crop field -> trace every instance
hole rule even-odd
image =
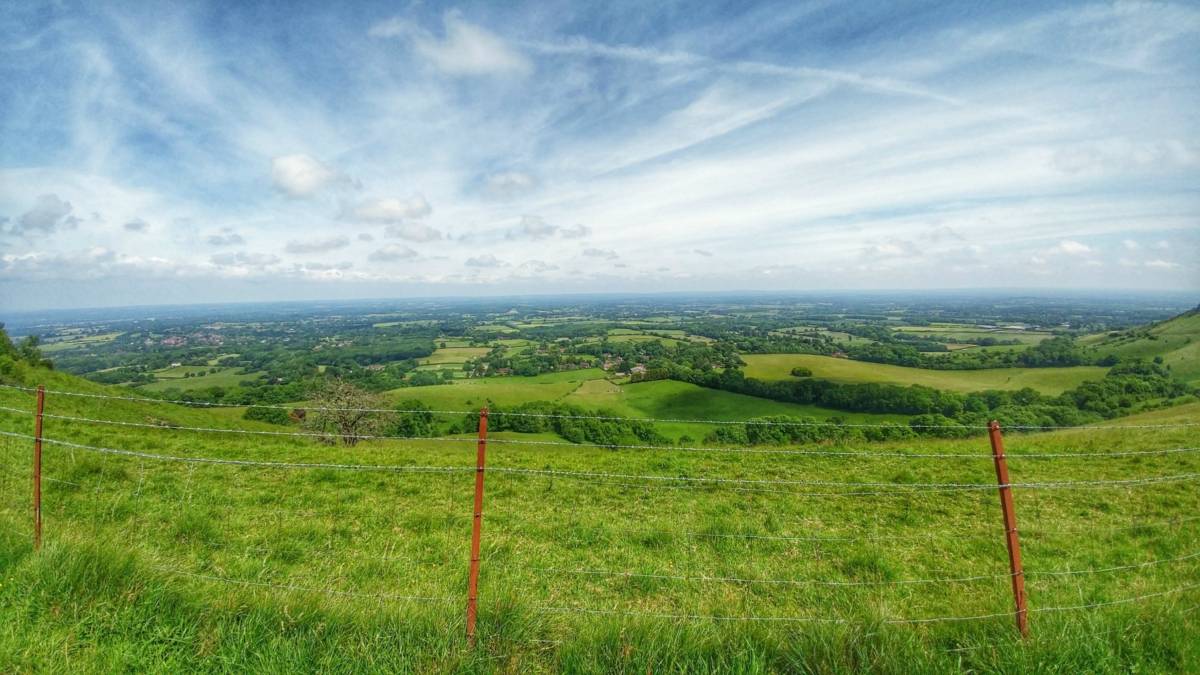
[[[975,370],[934,370],[873,363],[816,355],[797,354],[750,354],[742,357],[746,363],[745,376],[766,380],[789,379],[792,368],[803,367],[811,369],[814,377],[845,383],[874,382],[904,385],[916,384],[957,392],[967,392],[991,389],[1014,390],[1029,387],[1046,394],[1058,394],[1083,382],[1103,377],[1108,368],[1096,366],[1081,366],[1058,368],[1010,368]]]
[[[30,550],[28,439],[0,438],[0,661],[17,670],[39,670],[53,662],[75,671],[210,669],[248,671],[590,672],[699,670],[748,672],[873,670],[877,672],[1026,671],[1190,671],[1200,665],[1198,527],[1200,455],[1193,452],[1118,455],[1195,446],[1196,403],[1093,429],[1007,435],[1029,598],[1031,636],[1017,639],[995,478],[986,438],[798,448],[799,454],[682,449],[626,450],[574,445],[524,445],[521,441],[560,442],[547,435],[496,434],[488,453],[477,646],[466,646],[463,622],[474,472],[474,439],[365,441],[350,449],[301,438],[119,426],[50,418],[45,433],[51,441],[45,448],[45,549]],[[233,419],[220,412],[155,403],[77,398],[50,393],[47,413],[85,418],[250,431],[280,429]],[[8,433],[31,434],[30,415],[4,411],[0,425]],[[46,374],[49,388],[108,392],[61,375]],[[29,411],[29,394],[0,388],[0,406]],[[235,465],[178,461],[189,458],[236,459],[264,463]],[[88,448],[115,448],[149,454],[117,455]]]

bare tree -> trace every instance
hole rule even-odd
[[[347,446],[353,446],[363,437],[377,434],[392,422],[393,414],[386,411],[387,403],[380,397],[340,378],[332,378],[325,381],[313,395],[313,407],[306,411],[303,418],[305,427],[326,435],[327,442],[334,442],[338,439]]]

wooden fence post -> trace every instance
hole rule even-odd
[[[34,550],[40,550],[42,543],[42,452],[43,418],[45,391],[43,385],[38,385],[36,393],[36,404],[33,463],[33,506],[34,528]]]
[[[487,440],[488,408],[480,409],[478,427],[477,462],[475,484],[472,536],[468,588],[468,599],[466,617],[466,631],[469,644],[474,645],[477,613],[477,598],[480,558],[482,517],[484,488],[484,478]]]
[[[1017,627],[1023,638],[1028,636],[1028,614],[1022,561],[1013,500],[1000,425],[998,421],[991,421],[989,425],[989,434],[997,478],[1005,528],[1011,576],[1011,581],[1015,605],[1015,615]]]

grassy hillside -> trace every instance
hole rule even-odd
[[[417,399],[434,409],[472,411],[490,402],[500,406],[511,406],[534,401],[560,401],[593,410],[604,409],[614,414],[637,417],[735,421],[770,415],[788,415],[824,419],[835,417],[856,421],[906,420],[901,416],[852,413],[814,406],[779,402],[667,380],[628,384],[618,384],[607,379],[604,370],[588,369],[526,377],[508,377],[461,379],[448,384],[394,390],[388,395],[397,400]],[[702,438],[713,429],[709,424],[668,424],[659,430],[673,440],[687,434],[693,438]]]
[[[1098,334],[1082,338],[1079,343],[1091,353],[1100,356],[1115,355],[1124,360],[1135,359],[1149,360],[1161,356],[1165,365],[1169,366],[1175,377],[1194,385],[1200,384],[1200,311],[1194,310],[1172,319],[1152,325],[1119,332]]]
[[[791,370],[799,366],[811,369],[814,377],[844,383],[874,382],[905,385],[916,384],[955,392],[970,392],[990,389],[1013,390],[1029,387],[1046,394],[1057,394],[1074,387],[1084,381],[1101,379],[1108,368],[1086,366],[1063,368],[1007,368],[976,370],[934,370],[872,363],[818,355],[798,354],[752,354],[741,357],[747,364],[745,370],[746,376],[763,380],[792,379]]]
[[[1200,670],[1198,590],[1175,590],[1200,583],[1196,552],[1200,495],[1193,481],[1082,489],[1017,488],[1015,494],[1029,584],[1033,637],[1024,643],[1014,638],[1003,538],[988,447],[982,439],[811,449],[867,454],[820,456],[494,444],[489,453],[478,647],[470,651],[461,639],[471,513],[473,442],[374,441],[350,449],[298,438],[97,425],[50,419],[49,438],[176,456],[445,468],[446,473],[362,471],[196,464],[107,455],[49,444],[45,452],[46,548],[35,556],[29,547],[29,443],[0,437],[0,670],[31,671],[629,672],[696,671],[725,672],[1183,672]],[[1121,428],[1127,425],[1193,422],[1200,418],[1200,403],[1129,418],[1105,429],[1008,436],[1014,483],[1124,479],[1200,472],[1200,454],[1183,453],[1121,457],[1032,458],[1022,455],[1147,450],[1195,446],[1195,428]],[[219,411],[51,395],[48,412],[140,423],[268,431]],[[62,374],[37,373],[51,388],[108,391]],[[648,480],[637,475],[819,483],[704,483]],[[29,433],[30,416],[0,411],[0,430]],[[0,406],[29,409],[30,395],[0,388]],[[604,472],[628,477],[504,473],[502,469]],[[915,486],[924,483],[979,484],[987,489],[933,492]],[[994,615],[974,620],[885,623],[889,621]],[[968,455],[941,459],[891,456],[913,452]],[[885,483],[869,490],[823,483]]]

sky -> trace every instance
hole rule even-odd
[[[754,290],[1009,288],[1200,290],[1200,4],[1104,3],[608,2],[304,3],[3,2],[0,14],[0,310],[169,303],[535,293]]]

